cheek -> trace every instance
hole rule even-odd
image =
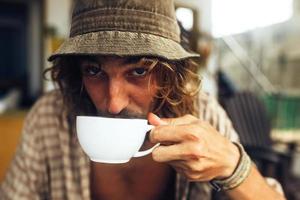
[[[144,108],[149,108],[150,105],[155,95],[157,90],[156,87],[156,83],[152,81],[151,84],[149,84],[147,83],[134,85],[134,89],[132,91],[131,95],[131,99],[135,101],[135,103]]]
[[[96,102],[101,102],[100,99],[104,99],[103,98],[105,94],[104,87],[102,83],[101,83],[97,80],[91,80],[84,78],[83,81],[85,88],[89,96],[95,105],[96,105]]]

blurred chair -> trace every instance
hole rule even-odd
[[[265,176],[273,177],[280,181],[284,189],[286,181],[289,176],[291,157],[288,153],[277,152],[272,147],[272,143],[270,135],[271,131],[271,126],[264,104],[255,95],[250,92],[245,91],[243,92],[236,92],[229,97],[220,99],[220,101],[232,122],[235,129],[239,135],[240,141],[249,155],[256,164],[260,172]]]

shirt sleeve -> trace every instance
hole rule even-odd
[[[7,172],[4,180],[0,186],[0,199],[3,200],[35,200],[42,199],[42,187],[41,187],[45,174],[45,163],[42,157],[43,152],[41,146],[41,141],[38,136],[38,127],[36,127],[36,123],[38,120],[37,110],[34,108],[28,115],[25,120],[20,143],[17,149],[13,160]]]
[[[214,97],[210,96],[205,93],[200,93],[199,100],[199,118],[202,120],[209,122],[213,127],[217,129],[219,133],[228,139],[233,142],[239,142],[239,138],[238,135],[232,125],[231,121],[226,113]]]

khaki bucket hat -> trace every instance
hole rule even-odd
[[[48,60],[53,61],[56,57],[71,55],[107,55],[130,56],[155,56],[164,58],[170,60],[177,60],[194,57],[199,57],[199,54],[186,51],[180,44],[180,30],[176,20],[174,5],[173,0],[75,0],[71,24],[70,37],[64,41],[57,51],[50,56]]]

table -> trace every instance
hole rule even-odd
[[[15,111],[10,111],[6,113],[0,115],[0,184],[3,179],[6,171],[14,155],[15,151],[20,139],[21,132],[23,125],[24,119],[26,115],[27,111],[25,110],[19,110]]]
[[[271,139],[276,143],[286,143],[284,144],[294,143],[300,145],[300,129],[297,129],[283,130],[276,129],[271,131]]]

